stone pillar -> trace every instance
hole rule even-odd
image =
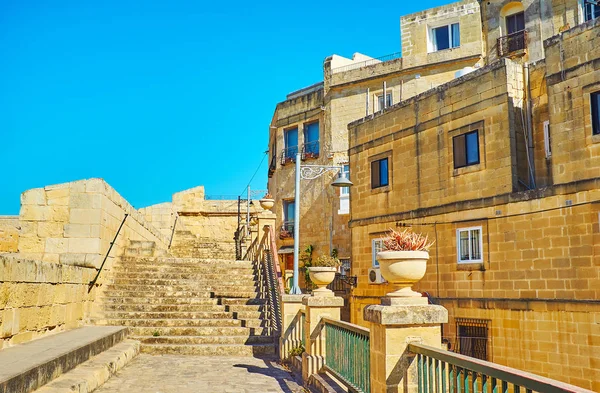
[[[390,298],[382,298],[382,305],[372,305],[365,308],[364,313],[364,319],[370,323],[370,345],[371,393],[410,393],[417,392],[417,367],[414,355],[407,353],[408,343],[415,342],[442,349],[440,324],[448,322],[448,312],[443,306],[428,304],[427,298]]]
[[[309,295],[300,295],[284,294],[282,297],[282,333],[279,344],[279,356],[282,361],[287,359],[290,350],[301,345],[301,327],[300,329],[301,320],[299,312],[305,308],[301,301]]]
[[[258,223],[257,227],[261,229],[261,230],[265,228],[265,226],[270,226],[275,227],[276,218],[276,214],[270,211],[266,210],[265,210],[257,214],[258,219]]]
[[[303,380],[307,381],[310,376],[318,372],[325,362],[325,332],[320,330],[319,321],[324,317],[336,320],[340,320],[340,310],[344,303],[344,299],[340,297],[330,296],[311,296],[303,299],[303,304],[306,309],[306,315],[304,331],[306,347],[302,357],[302,372]]]

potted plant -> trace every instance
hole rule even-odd
[[[434,243],[429,241],[427,236],[415,233],[408,229],[400,232],[390,228],[383,240],[385,250],[377,253],[377,260],[379,260],[381,275],[390,283],[401,287],[397,290],[389,293],[385,296],[396,297],[420,297],[421,294],[412,290],[411,286],[423,278],[426,271],[426,265],[429,258],[428,250]]]
[[[332,291],[326,288],[334,279],[338,268],[342,263],[335,257],[326,255],[322,255],[316,259],[308,268],[310,279],[317,287],[317,289],[313,290],[313,295],[318,296],[324,296],[333,295]]]
[[[263,197],[263,198],[259,200],[260,206],[265,210],[269,210],[273,208],[275,202],[274,199],[271,194],[267,192]]]

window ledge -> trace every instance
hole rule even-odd
[[[592,135],[591,141],[593,142],[591,143],[600,143],[600,134],[595,134],[597,135]]]
[[[457,47],[448,48],[439,50],[433,50],[428,52],[428,54],[452,52],[453,50],[457,50],[461,48],[461,46],[457,46]]]
[[[389,186],[384,186],[375,188],[371,188],[371,194],[383,193],[391,191],[391,187],[388,185]]]
[[[463,174],[480,171],[484,168],[480,162],[479,164],[475,164],[459,168],[453,169],[453,176],[459,176]]]
[[[457,265],[457,271],[484,271],[486,270],[483,261],[479,261],[481,262],[458,262]]]

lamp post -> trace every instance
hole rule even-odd
[[[349,187],[353,185],[344,173],[342,166],[303,165],[300,164],[301,160],[301,155],[298,151],[296,155],[295,171],[296,169],[295,178],[294,233],[294,256],[293,277],[292,286],[290,289],[290,294],[302,294],[298,284],[299,264],[299,238],[300,216],[300,183],[301,179],[312,180],[317,178],[330,171],[340,172],[340,176],[332,182],[331,186],[338,187]]]

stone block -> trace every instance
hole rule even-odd
[[[50,214],[50,207],[41,205],[35,205],[22,205],[20,212],[20,219],[23,221],[43,221],[47,220]]]
[[[88,224],[74,224],[70,223],[64,225],[64,236],[68,238],[86,238],[91,237],[91,229],[92,225]],[[95,225],[98,226],[100,225]],[[99,236],[94,236],[97,237]]]
[[[45,253],[54,253],[59,254],[67,252],[69,247],[68,243],[69,239],[59,238],[47,238],[45,244]]]
[[[37,253],[41,254],[44,252],[45,244],[45,240],[38,237],[31,237],[27,238],[20,238],[18,248],[19,248],[19,252],[28,254]]]
[[[103,196],[99,194],[87,193],[81,193],[79,194],[71,194],[69,204],[70,208],[87,209],[100,209],[102,206],[102,200]]]
[[[85,186],[85,192],[90,193],[100,193],[102,194],[107,193],[106,192],[109,187],[108,185],[103,179],[99,178],[94,178],[86,181]]]
[[[21,194],[21,205],[46,205],[46,197],[45,192],[43,188],[38,188],[36,189],[32,189],[28,190]]]
[[[63,229],[64,225],[60,222],[55,222],[49,221],[51,222],[39,222],[37,226],[37,233],[40,238],[49,238],[53,237],[55,238],[63,236]]]
[[[74,208],[70,210],[70,217],[69,222],[72,224],[101,224],[102,211],[99,209],[86,209]]]

